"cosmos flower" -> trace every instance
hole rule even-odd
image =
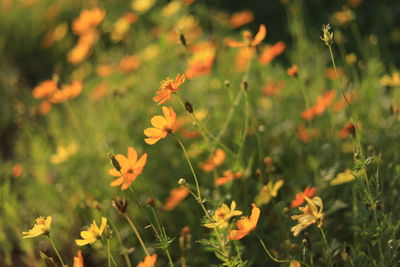
[[[298,221],[298,224],[292,227],[291,230],[292,231],[294,236],[296,236],[302,231],[309,226],[316,223],[317,223],[318,228],[322,226],[322,222],[324,215],[322,212],[323,208],[323,204],[321,198],[317,197],[315,197],[312,199],[305,197],[305,199],[307,202],[306,206],[298,208],[303,214],[291,216],[292,219]]]
[[[127,189],[131,184],[137,177],[137,176],[141,174],[144,167],[147,161],[147,153],[144,153],[139,159],[136,151],[133,147],[129,147],[127,157],[121,154],[116,154],[115,158],[120,166],[120,171],[115,168],[110,169],[108,173],[113,176],[118,178],[109,184],[112,186],[121,186],[121,190]]]
[[[267,33],[267,29],[265,25],[261,24],[257,33],[254,37],[254,39],[252,33],[248,31],[243,31],[242,35],[243,41],[235,41],[228,38],[225,39],[225,43],[230,47],[254,47],[260,44],[265,38]]]
[[[176,114],[171,107],[169,107],[163,106],[162,108],[164,116],[153,116],[151,120],[152,128],[148,128],[144,130],[144,134],[148,137],[144,141],[148,144],[152,145],[159,141],[161,139],[165,138],[168,134],[172,133],[172,130],[174,126],[174,124],[176,120]]]
[[[156,102],[158,102],[158,105],[166,103],[171,97],[173,93],[177,92],[180,88],[180,85],[184,83],[185,81],[185,75],[181,74],[177,74],[175,80],[173,80],[169,78],[167,78],[161,82],[160,87],[160,89],[156,92],[156,96],[152,99]]]
[[[291,208],[295,208],[303,204],[305,200],[305,197],[311,198],[314,194],[316,189],[315,187],[306,187],[304,191],[296,194],[295,200],[293,200],[291,204]]]
[[[92,244],[97,241],[98,238],[101,237],[107,225],[107,220],[104,216],[101,219],[101,224],[100,229],[97,225],[95,221],[90,225],[86,231],[81,231],[80,235],[84,239],[76,239],[75,241],[78,246],[84,246],[88,244]]]
[[[50,232],[50,230],[52,219],[51,215],[46,218],[40,216],[36,219],[36,223],[33,228],[26,232],[22,232],[23,236],[23,239],[27,238],[31,238],[36,237],[42,235],[48,235]]]
[[[222,204],[219,208],[215,210],[213,216],[212,215],[213,222],[208,223],[204,224],[205,227],[210,228],[215,228],[217,227],[221,229],[224,229],[228,227],[228,223],[231,218],[235,216],[240,216],[242,213],[242,211],[236,210],[236,205],[235,201],[232,201],[231,204],[230,209],[226,204]]]
[[[233,240],[238,240],[248,235],[251,231],[255,230],[260,214],[260,209],[253,202],[252,207],[252,211],[250,217],[243,217],[237,221],[237,230],[231,230],[228,239]]]

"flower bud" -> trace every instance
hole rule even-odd
[[[112,202],[112,205],[119,210],[122,214],[126,213],[126,208],[127,210],[128,203],[126,199],[122,199],[118,196],[116,196]]]
[[[112,153],[110,151],[109,156],[113,165],[115,169],[119,172],[121,171],[121,167],[118,161]]]
[[[185,104],[185,108],[187,112],[192,113],[194,112],[194,109],[192,104],[188,101],[186,101]]]

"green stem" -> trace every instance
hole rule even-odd
[[[135,225],[131,219],[128,215],[128,214],[125,213],[123,214],[128,223],[131,227],[134,233],[138,239],[140,244],[142,247],[146,255],[148,256],[150,255],[140,235]]]
[[[110,252],[110,243],[108,238],[107,241],[107,248],[108,262],[108,267],[111,267],[111,263],[110,256],[111,255]]]
[[[333,266],[331,255],[329,249],[329,248],[326,237],[324,231],[322,227],[319,227],[321,234],[322,237],[325,245],[326,250],[326,254],[328,258],[329,264],[330,267],[334,267]]]
[[[291,260],[281,260],[274,257],[267,248],[262,239],[259,235],[260,234],[256,233],[255,234],[257,237],[264,250],[269,257],[274,261],[278,263],[289,263],[293,261]]]
[[[47,236],[54,250],[55,251],[58,258],[62,265],[63,266],[65,266],[65,264],[60,254],[53,241],[48,234]]]
[[[128,254],[122,240],[122,238],[118,229],[112,221],[108,218],[107,219],[107,220],[111,225],[114,229],[116,233],[117,239],[123,249],[123,251],[122,253],[124,257],[127,267],[132,267],[130,260],[128,256]]]

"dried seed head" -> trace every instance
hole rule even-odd
[[[185,104],[185,108],[187,112],[192,113],[194,112],[194,109],[192,104],[188,101],[186,101]]]
[[[121,171],[121,167],[118,161],[115,157],[113,153],[111,153],[110,151],[109,156],[113,165],[115,169],[119,172]]]
[[[152,207],[155,207],[156,203],[156,200],[153,198],[148,198],[146,201],[147,204]]]
[[[112,202],[112,205],[123,214],[125,213],[128,205],[128,203],[126,199],[122,199],[118,196],[116,196]]]
[[[331,26],[329,24],[325,25],[326,24],[322,25],[322,36],[320,37],[323,42],[328,46],[330,46],[333,42],[333,32],[331,32]]]

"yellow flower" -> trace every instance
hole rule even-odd
[[[40,216],[40,217],[36,219],[36,223],[32,229],[31,229],[27,232],[22,232],[24,238],[22,239],[35,237],[41,235],[47,235],[49,234],[52,220],[52,218],[53,217],[49,216],[45,219],[45,218]]]
[[[354,180],[357,175],[358,174],[353,174],[350,169],[346,169],[345,171],[338,174],[337,175],[335,178],[330,181],[330,185],[339,185],[341,184],[350,182]]]
[[[268,204],[272,198],[276,197],[278,193],[278,190],[282,187],[284,183],[283,180],[280,179],[274,183],[271,181],[268,182],[268,184],[263,186],[258,194],[255,199],[255,203],[259,206],[266,204]]]
[[[133,0],[131,3],[131,8],[135,11],[140,13],[144,13],[151,9],[156,2],[155,0]]]
[[[310,199],[306,196],[304,197],[307,202],[306,206],[302,207],[298,209],[303,212],[303,214],[291,216],[292,220],[298,220],[298,224],[292,227],[291,230],[293,232],[294,236],[296,236],[302,231],[309,226],[317,222],[317,226],[320,227],[322,226],[322,222],[324,215],[322,212],[323,208],[323,204],[321,198],[317,197]]]
[[[97,225],[95,221],[89,226],[87,231],[81,231],[80,235],[84,239],[76,239],[75,241],[78,246],[83,246],[85,245],[94,243],[103,233],[107,225],[107,220],[104,216],[101,219],[101,224],[100,229]]]
[[[217,209],[215,211],[212,218],[215,221],[211,223],[204,224],[205,227],[210,228],[215,228],[217,227],[221,229],[225,229],[228,225],[228,222],[232,217],[241,215],[243,211],[235,210],[236,206],[236,205],[235,201],[232,201],[231,204],[230,208],[225,204],[223,204]]]
[[[171,107],[167,107],[163,106],[162,108],[164,116],[153,116],[151,120],[151,125],[152,123],[153,127],[145,129],[144,133],[147,137],[144,141],[148,144],[152,145],[159,141],[159,140],[167,137],[167,135],[172,133],[172,130],[176,120],[176,114]]]

